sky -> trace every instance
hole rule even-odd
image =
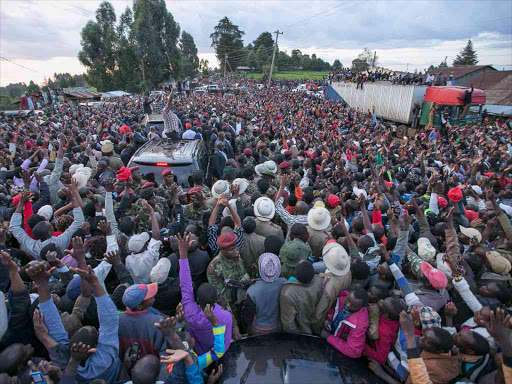
[[[292,0],[260,1],[211,0],[207,1],[174,0],[165,2],[181,28],[194,36],[200,59],[208,59],[211,67],[218,65],[209,37],[218,21],[226,15],[245,32],[244,45],[254,41],[262,31],[283,31],[279,38],[279,48],[291,54],[291,49],[299,49],[304,53],[316,55],[331,63],[338,58],[346,67],[366,47],[377,52],[380,65],[393,70],[423,70],[432,64],[437,65],[447,56],[449,66],[470,38],[473,42],[481,64],[492,64],[497,68],[512,69],[512,0],[488,0],[407,1],[385,0],[296,1]],[[77,57],[80,47],[80,31],[88,21],[95,18],[95,12],[101,1],[87,0],[0,0],[0,87],[15,82],[35,82],[39,84],[55,73],[67,72],[77,74],[85,72]],[[112,2],[118,17],[126,7],[132,5],[132,0],[116,0]]]

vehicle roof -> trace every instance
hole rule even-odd
[[[163,114],[147,114],[145,117],[145,121],[148,122],[163,122]]]
[[[274,333],[269,335],[250,337],[231,343],[223,358],[224,371],[220,381],[224,384],[238,384],[242,382],[249,384],[271,383],[275,384],[284,383],[303,384],[320,383],[324,384],[333,383],[384,383],[368,369],[368,363],[366,359],[352,359],[345,356],[331,346],[323,339],[314,336],[295,334]]]
[[[425,102],[435,102],[442,105],[464,105],[464,95],[466,90],[470,89],[466,87],[454,86],[431,86],[427,88],[426,93],[424,99]],[[472,105],[485,104],[486,98],[485,91],[475,88],[472,95]]]
[[[186,140],[174,141],[170,139],[159,139],[157,140],[152,140],[143,145],[133,156],[133,161],[138,163],[151,164],[161,162],[165,162],[176,165],[182,164],[182,165],[192,163],[197,151],[199,147],[200,140]]]

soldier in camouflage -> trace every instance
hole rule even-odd
[[[126,213],[127,216],[131,216],[135,218],[135,232],[140,233],[144,232],[151,231],[151,216],[149,212],[143,208],[142,201],[144,200],[148,201],[148,202],[159,215],[162,226],[166,226],[166,216],[163,214],[166,210],[162,203],[162,200],[157,200],[155,196],[154,188],[148,187],[142,190],[140,194],[140,199],[137,200]]]
[[[195,187],[190,189],[187,194],[191,202],[184,207],[184,215],[187,220],[191,223],[198,225],[202,228],[203,218],[204,214],[208,213],[209,211],[206,204],[206,200],[202,193],[201,188]]]
[[[245,269],[237,245],[237,236],[232,232],[225,232],[218,237],[217,244],[220,249],[220,253],[212,260],[207,269],[207,274],[208,282],[216,288],[219,302],[222,306],[229,307],[238,323],[239,320],[240,306],[238,301],[244,298],[245,294],[243,289],[232,288],[225,286],[225,280],[229,279],[241,282],[249,286],[250,278]]]

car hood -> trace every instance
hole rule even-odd
[[[268,335],[251,337],[231,343],[230,347],[223,358],[223,374],[219,382],[225,384],[270,384],[353,383],[377,383],[381,382],[367,367],[368,363],[366,359],[352,359],[345,356],[331,346],[323,339],[309,335],[272,334]]]

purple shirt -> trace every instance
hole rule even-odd
[[[32,176],[30,186],[29,188],[30,192],[39,192],[37,185],[38,182],[34,176]],[[24,182],[22,178],[18,178],[14,176],[13,179],[13,184],[16,186],[22,187],[24,186]],[[48,159],[44,158],[41,163],[37,171],[38,173],[45,169],[47,164],[48,164]],[[31,160],[29,159],[25,159],[21,166],[22,169],[27,170],[30,164],[31,164]]]
[[[206,353],[212,349],[214,342],[213,328],[211,323],[205,316],[199,305],[194,300],[192,281],[189,263],[188,259],[181,259],[180,257],[179,262],[180,269],[179,273],[183,307],[189,328],[190,333],[196,341],[194,351],[199,355]],[[226,351],[228,350],[232,334],[232,316],[230,312],[223,309],[216,303],[213,310],[218,320],[220,325],[225,325],[226,329],[224,338]]]

